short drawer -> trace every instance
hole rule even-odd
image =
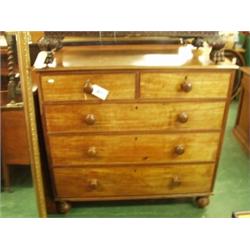
[[[196,165],[186,165],[138,167],[132,166],[128,168],[126,167],[117,167],[73,168],[57,168],[53,169],[57,196],[59,198],[87,198],[92,198],[97,199],[101,197],[144,196],[162,195],[164,196],[176,194],[207,193],[211,191],[211,187],[214,168],[214,164],[198,164]]]
[[[209,72],[180,72],[176,71],[171,73],[142,73],[141,76],[140,88],[141,90],[141,98],[226,98],[228,91],[230,80],[231,74],[229,73],[217,72],[219,73]]]
[[[44,105],[47,128],[49,132],[78,132],[82,131],[87,132],[110,131],[140,131],[165,130],[169,129],[174,130],[185,129],[189,130],[202,129],[220,129],[221,127],[224,111],[225,102],[214,102],[210,103],[150,103],[120,104],[118,105],[105,103],[101,104],[79,104],[57,105]]]
[[[107,99],[133,99],[135,96],[135,74],[131,73],[116,73],[112,74],[72,74],[50,75],[46,75],[41,78],[42,91],[43,101],[57,101],[80,100],[98,100],[98,98],[88,93],[88,89],[94,84],[96,84],[108,90],[109,94]]]
[[[77,135],[73,136],[69,135],[49,135],[49,141],[53,166],[78,165],[100,164],[115,163],[143,163],[162,162],[160,163],[174,162],[215,161],[220,133],[215,132],[211,132],[209,133],[183,133],[161,134],[111,135]]]

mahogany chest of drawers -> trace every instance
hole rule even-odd
[[[225,127],[234,72],[233,68],[212,66],[167,66],[135,63],[134,54],[129,62],[127,57],[123,63],[109,62],[104,55],[102,63],[97,60],[87,56],[82,58],[81,65],[62,65],[55,68],[39,70],[39,94],[41,114],[51,177],[54,191],[54,198],[60,205],[61,210],[67,210],[71,201],[139,199],[177,197],[194,197],[198,206],[203,207],[207,205],[213,190],[216,173]],[[91,94],[94,83],[110,91],[107,99],[103,101]]]

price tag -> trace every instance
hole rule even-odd
[[[106,99],[109,93],[109,91],[95,84],[93,86],[92,84],[92,89],[93,89],[91,94],[103,100],[107,100]]]
[[[48,52],[46,51],[42,51],[40,52],[39,52],[35,61],[34,66],[35,68],[40,69],[44,68],[48,66],[48,67],[56,67],[56,60],[54,59],[52,63],[50,63],[47,65],[45,62],[48,55]]]
[[[34,66],[34,67],[38,69],[45,68],[46,66],[45,61],[47,57],[47,51],[42,51],[40,52],[39,52],[35,61]]]

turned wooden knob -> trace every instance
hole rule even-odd
[[[180,112],[182,113],[178,114],[178,118],[177,116],[178,121],[182,123],[186,123],[188,120],[188,114],[185,112]]]
[[[98,184],[98,180],[96,179],[91,179],[89,182],[89,184],[90,188],[95,189],[97,188]]]
[[[90,94],[92,93],[93,89],[92,85],[90,81],[91,80],[86,80],[88,81],[85,81],[83,90],[84,90],[85,93]]]
[[[171,185],[172,187],[176,187],[181,185],[181,181],[179,177],[177,176],[173,176],[175,177],[172,177],[171,181]]]
[[[85,116],[85,120],[86,124],[91,125],[93,125],[96,121],[96,119],[94,115],[92,114],[88,114]]]
[[[175,153],[179,155],[182,155],[185,151],[185,149],[183,145],[177,145],[175,148]]]
[[[92,146],[90,148],[89,146],[87,153],[89,157],[95,157],[97,153],[96,147]]]
[[[192,84],[189,82],[185,81],[185,82],[181,84],[181,87],[182,91],[186,92],[190,92],[192,89]]]

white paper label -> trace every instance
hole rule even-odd
[[[46,63],[45,65],[45,61],[47,57],[48,53],[47,51],[43,51],[39,52],[35,61],[34,66],[35,68],[39,69],[44,68],[48,66],[49,67],[56,67],[56,61],[54,58],[53,62],[47,65]]]
[[[109,93],[109,91],[95,84],[93,85],[92,86],[93,91],[92,89],[92,95],[93,95],[103,100],[105,100],[107,97]]]
[[[42,51],[40,52],[39,52],[35,61],[34,66],[35,68],[40,69],[46,67],[45,61],[47,56],[47,52],[46,51]]]

